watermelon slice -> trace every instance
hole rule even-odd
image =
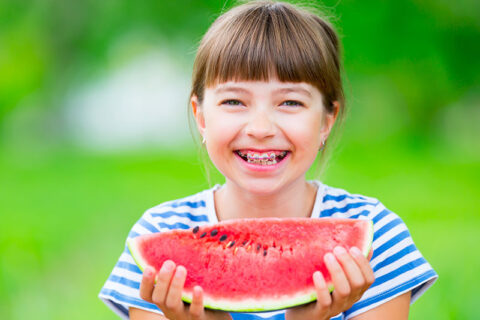
[[[338,245],[348,249],[353,246],[358,247],[366,257],[370,251],[373,235],[373,223],[369,220],[324,218],[319,219],[303,218],[260,218],[231,220],[212,225],[207,225],[187,230],[175,230],[136,237],[128,240],[128,246],[133,257],[143,272],[147,265],[154,267],[158,272],[165,260],[171,260],[187,268],[187,276],[182,297],[185,302],[191,302],[194,285],[202,286],[204,293],[204,304],[206,308],[242,312],[277,310],[308,303],[316,299],[312,276],[317,269],[322,272],[330,289],[333,290],[331,279],[323,260],[324,255]]]

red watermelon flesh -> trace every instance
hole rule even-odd
[[[335,246],[342,246],[347,249],[356,245],[366,257],[370,251],[373,235],[373,223],[369,220],[325,218],[317,219],[305,218],[259,218],[231,220],[212,225],[206,225],[187,230],[177,230],[141,236],[128,240],[128,245],[135,260],[142,270],[149,264],[158,271],[167,259],[187,268],[187,277],[182,297],[184,301],[191,302],[193,287],[197,285],[202,286],[204,293],[204,305],[208,308],[229,311],[263,311],[281,309],[314,301],[316,297],[312,276],[315,271],[321,271],[331,291],[333,289],[330,276],[323,261],[324,254],[333,250]]]

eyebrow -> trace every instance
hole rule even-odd
[[[291,92],[295,93],[299,92],[304,94],[310,97],[311,99],[312,95],[311,92],[309,90],[299,87],[287,87],[285,88],[280,88],[282,89],[275,90],[275,92],[284,93],[291,93]]]
[[[214,92],[217,94],[225,92],[234,92],[249,93],[249,90],[240,87],[228,86],[224,86],[217,88]]]
[[[274,90],[274,93],[302,93],[310,97],[311,99],[312,95],[309,90],[308,90],[301,87],[294,86],[296,87],[287,87]],[[249,93],[249,90],[246,89],[241,87],[231,86],[224,86],[217,88],[215,91],[216,94],[227,92]]]

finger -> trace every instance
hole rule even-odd
[[[366,281],[362,272],[357,264],[356,260],[354,260],[352,256],[347,252],[345,248],[337,246],[333,251],[337,259],[340,263],[349,282],[351,290],[355,292],[361,291],[361,290],[365,285]]]
[[[175,267],[175,262],[168,260],[163,263],[163,264],[160,270],[157,275],[155,287],[153,291],[152,298],[153,302],[158,305],[161,309],[164,308],[165,300],[172,277],[174,273]]]
[[[196,285],[193,289],[193,293],[192,300],[189,311],[193,319],[199,319],[203,316],[204,312],[203,299],[203,291],[201,287]]]
[[[143,274],[140,286],[140,289],[139,294],[142,299],[149,302],[152,302],[152,293],[154,288],[155,270],[153,267],[147,266],[144,271]]]
[[[316,271],[313,275],[313,280],[317,295],[317,305],[320,309],[325,310],[329,308],[332,302],[330,292],[327,286],[323,276],[321,272],[320,271]]]
[[[370,261],[373,256],[373,248],[371,248],[367,257],[367,260]],[[359,249],[358,251],[360,251]]]
[[[342,300],[346,299],[350,293],[350,286],[347,278],[341,266],[332,253],[327,253],[324,257],[324,261],[331,276],[334,287],[333,296],[333,301]]]
[[[186,269],[182,266],[178,266],[172,279],[170,285],[165,302],[165,306],[170,309],[171,309],[175,312],[180,312],[183,307],[183,303],[181,299],[183,289],[186,278],[187,273]]]
[[[375,278],[374,272],[373,271],[370,265],[368,260],[364,257],[361,251],[356,247],[351,247],[350,252],[352,256],[356,262],[366,281],[367,289],[374,282]]]

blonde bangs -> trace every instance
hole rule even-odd
[[[340,71],[340,65],[338,55],[338,42],[334,32],[329,32],[329,25],[315,15],[309,12],[284,3],[264,2],[253,2],[232,9],[217,19],[205,35],[199,47],[194,66],[192,92],[202,102],[204,89],[213,85],[229,81],[267,81],[272,78],[276,78],[283,82],[305,82],[316,86],[324,96],[327,109],[333,100],[343,101],[343,92],[341,88]]]

